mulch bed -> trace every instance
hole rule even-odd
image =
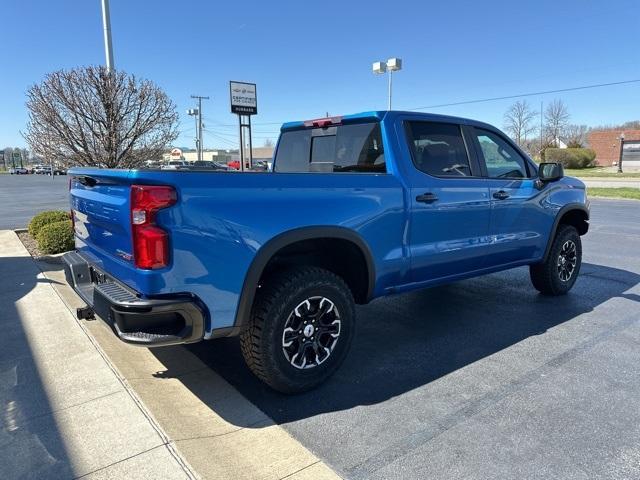
[[[25,247],[32,256],[36,258],[44,256],[44,254],[40,251],[38,249],[36,240],[26,231],[18,231],[17,234],[19,238],[22,242]]]

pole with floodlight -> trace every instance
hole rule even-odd
[[[391,110],[392,106],[392,80],[393,72],[401,70],[402,66],[402,59],[394,57],[389,59],[385,62],[374,62],[372,66],[372,70],[374,74],[383,74],[388,71],[388,110]]]

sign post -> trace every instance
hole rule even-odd
[[[19,151],[14,151],[12,154],[12,158],[13,168],[16,168],[16,162],[19,162],[22,169],[22,156],[20,151],[18,150]]]
[[[250,169],[252,166],[252,145],[251,122],[251,115],[257,114],[257,91],[256,84],[240,82],[230,81],[230,92],[231,112],[238,115],[239,123],[239,143],[240,165],[240,170],[245,172],[244,147],[243,128],[248,128],[249,152],[248,156]]]

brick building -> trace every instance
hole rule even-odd
[[[596,153],[596,164],[602,166],[610,166],[618,163],[620,152],[620,136],[624,132],[625,151],[625,155],[623,159],[623,166],[626,161],[636,161],[636,151],[640,146],[640,130],[634,129],[602,130],[591,131],[588,136],[588,141],[589,145]]]

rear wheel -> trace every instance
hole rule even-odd
[[[530,277],[534,287],[542,293],[548,295],[562,295],[567,293],[573,286],[578,276],[581,265],[582,248],[581,239],[575,227],[568,225],[561,225],[558,229],[546,261],[541,263],[530,266]]]
[[[341,278],[329,271],[315,267],[295,267],[269,277],[259,292],[248,327],[241,335],[241,347],[246,363],[255,375],[275,390],[285,393],[297,393],[311,389],[323,382],[336,371],[346,356],[354,333],[355,321],[354,301],[349,288]]]

